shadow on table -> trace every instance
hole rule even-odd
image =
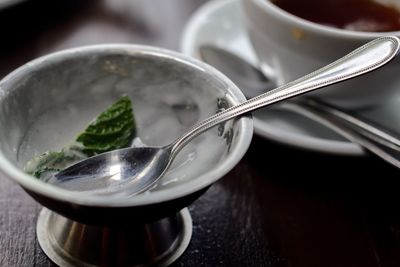
[[[249,178],[253,180],[250,194],[255,198],[254,205],[258,206],[265,237],[272,248],[281,260],[279,266],[389,266],[400,261],[400,170],[373,156],[355,157],[329,155],[296,149],[255,137],[243,162],[248,165]]]
[[[266,182],[282,186],[289,190],[293,190],[323,199],[330,199],[335,198],[350,202],[355,205],[384,208],[385,207],[398,211],[400,217],[400,171],[396,168],[377,157],[373,155],[368,155],[364,157],[330,155],[321,153],[302,150],[264,140],[259,137],[255,137],[247,156],[248,161],[254,171],[256,176],[262,176],[266,178]]]

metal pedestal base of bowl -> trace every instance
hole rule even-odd
[[[91,267],[100,266],[127,266],[131,267],[136,266],[167,266],[181,256],[187,247],[190,241],[192,233],[192,222],[190,214],[187,208],[172,216],[150,224],[120,227],[103,227],[87,225],[76,222],[61,216],[45,208],[40,213],[37,226],[37,234],[39,243],[44,252],[52,261],[60,266],[66,267],[79,266]]]

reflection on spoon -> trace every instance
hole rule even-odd
[[[120,194],[122,193],[126,196],[131,196],[146,190],[162,177],[179,151],[192,139],[205,131],[225,121],[283,100],[361,75],[381,67],[393,59],[398,53],[400,46],[400,40],[396,37],[381,37],[366,44],[340,59],[314,72],[294,81],[220,112],[197,124],[171,144],[163,147],[140,147],[117,150],[95,156],[80,162],[54,175],[58,181],[58,185],[62,187],[62,182],[66,180],[77,179],[84,181],[94,181],[90,183],[86,182],[86,186],[92,185],[90,189],[86,187],[84,193]],[[113,170],[118,169],[118,181],[111,179],[115,174]]]

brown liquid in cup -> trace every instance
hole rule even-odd
[[[270,0],[276,5],[282,9],[297,16],[310,21],[329,26],[350,30],[358,31],[379,32],[396,31],[400,30],[400,11],[394,7],[384,5],[371,0]]]

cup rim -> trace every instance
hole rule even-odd
[[[10,161],[6,157],[0,149],[0,173],[3,173],[5,177],[15,181],[26,190],[60,201],[78,205],[101,207],[129,207],[155,204],[172,200],[189,195],[207,187],[221,178],[235,166],[245,154],[249,147],[253,136],[253,122],[251,116],[243,116],[238,121],[239,131],[236,152],[229,157],[212,171],[206,174],[203,174],[195,179],[183,183],[176,186],[147,194],[140,194],[130,198],[107,198],[93,194],[85,195],[81,193],[71,191],[48,184],[41,181],[24,172]],[[227,84],[230,92],[239,103],[245,101],[246,99],[241,91],[232,81],[219,71],[213,67],[205,63],[177,52],[161,48],[143,45],[127,44],[101,44],[84,46],[62,50],[39,57],[19,67],[0,80],[0,92],[5,88],[1,86],[31,70],[35,65],[39,65],[44,62],[87,52],[100,51],[106,49],[119,49],[129,54],[157,56],[175,61],[180,64],[185,64],[201,71],[210,73]]]
[[[329,35],[333,37],[348,39],[361,40],[368,40],[387,35],[393,35],[400,36],[400,31],[374,32],[362,31],[358,31],[336,28],[328,26],[307,20],[292,14],[282,9],[274,4],[269,0],[242,0],[245,1],[250,1],[254,2],[257,6],[277,19],[289,22],[294,25],[302,27],[310,31],[325,35]]]

